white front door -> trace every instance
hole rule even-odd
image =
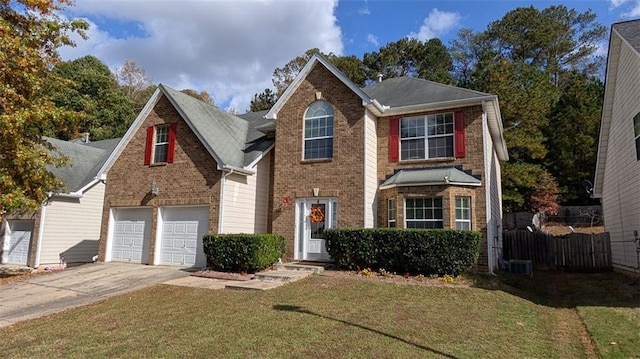
[[[300,199],[297,203],[297,224],[296,259],[301,260],[324,261],[329,261],[330,257],[326,249],[323,230],[336,227],[337,221],[337,203],[335,199]]]

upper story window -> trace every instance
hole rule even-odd
[[[637,160],[640,160],[640,113],[639,113],[633,118],[634,124],[634,132],[635,140],[636,152],[636,156]]]
[[[164,163],[172,163],[174,159],[177,123],[171,123],[173,124],[150,126],[147,128],[147,132],[145,149],[144,164],[146,165]]]
[[[304,160],[319,159],[329,159],[333,157],[333,118],[334,112],[331,104],[325,101],[316,101],[309,106],[306,111],[304,117]]]
[[[454,113],[443,113],[438,114],[414,117],[401,118],[400,125],[401,160],[425,159],[449,157],[454,157]]]
[[[156,126],[154,148],[154,152],[153,163],[163,163],[167,162],[167,158],[169,142],[169,126]]]

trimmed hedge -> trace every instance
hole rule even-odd
[[[324,230],[327,250],[338,268],[351,270],[369,268],[376,270],[382,269],[399,273],[418,273],[430,275],[451,275],[456,276],[471,269],[477,260],[482,236],[480,232],[450,230],[444,229],[430,230],[414,229],[375,228],[361,229],[337,228]]]
[[[285,254],[286,242],[282,236],[273,234],[208,234],[203,237],[203,246],[209,267],[221,271],[253,273],[264,269],[270,266]]]

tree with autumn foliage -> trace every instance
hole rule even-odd
[[[57,50],[62,45],[73,45],[69,35],[74,32],[83,36],[88,24],[83,21],[65,19],[57,15],[73,3],[68,0],[0,0],[0,72],[0,217],[9,212],[21,210],[36,210],[48,197],[47,193],[59,190],[63,184],[46,168],[50,166],[58,166],[64,164],[64,159],[54,155],[51,147],[43,138],[43,129],[53,125],[61,128],[65,127],[67,122],[73,122],[74,113],[57,107],[53,103],[47,90],[47,85],[56,74],[51,71],[60,60]]]

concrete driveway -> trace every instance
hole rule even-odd
[[[26,280],[7,284],[0,286],[0,327],[7,326],[23,320],[31,319],[58,312],[66,309],[84,305],[112,296],[140,289],[169,280],[189,276],[189,273],[180,267],[158,266],[110,262],[88,264],[34,277]]]

